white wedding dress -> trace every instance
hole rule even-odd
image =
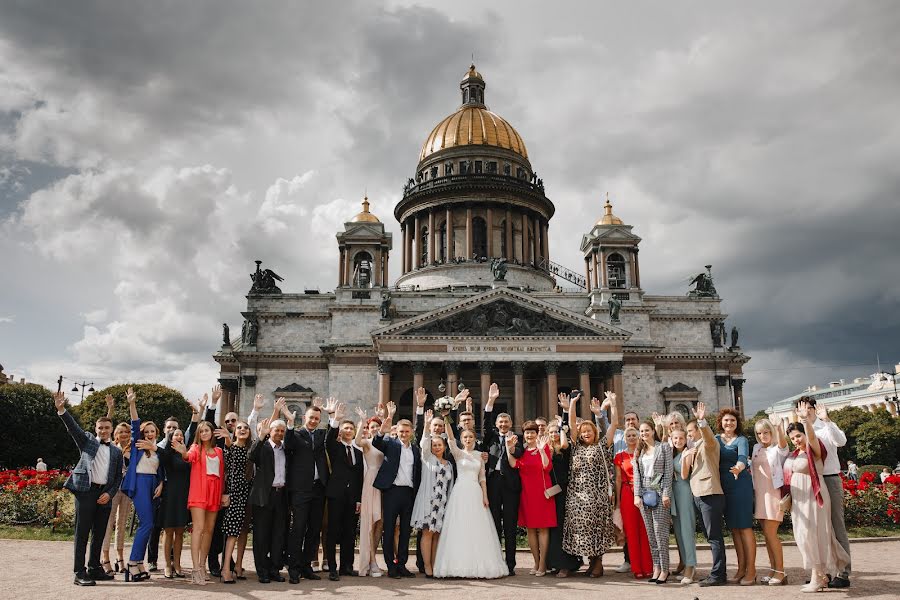
[[[479,451],[467,452],[458,448],[454,440],[449,444],[457,465],[457,479],[447,504],[433,571],[434,577],[445,578],[449,577],[491,579],[508,576],[508,568],[503,558],[496,530],[490,511],[483,503],[483,494],[480,482],[485,481],[485,467]]]

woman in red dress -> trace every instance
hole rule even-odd
[[[189,496],[187,503],[192,519],[192,534],[191,551],[193,564],[192,575],[192,583],[202,585],[208,580],[205,567],[217,514],[223,503],[223,486],[225,475],[223,450],[215,444],[214,426],[206,421],[201,421],[196,430],[196,440],[189,450],[181,443],[173,443],[172,448],[191,464]],[[231,441],[230,436],[225,436],[225,443],[230,447]]]
[[[533,421],[528,421],[523,425],[524,453],[519,459],[514,458],[512,451],[517,441],[515,436],[507,436],[508,455],[510,465],[518,470],[521,478],[521,489],[518,518],[518,525],[526,528],[529,545],[534,558],[535,569],[530,572],[536,576],[545,576],[549,544],[549,529],[557,526],[555,500],[545,492],[553,486],[549,474],[552,467],[552,449],[549,445],[549,436],[538,436],[538,425]]]
[[[634,493],[633,489],[634,475],[632,462],[639,440],[639,434],[636,428],[629,427],[624,432],[627,449],[617,454],[613,460],[616,467],[616,496],[619,502],[618,506],[620,510],[630,559],[631,569],[636,579],[650,578],[653,572],[653,566],[648,537],[641,512],[634,504]]]

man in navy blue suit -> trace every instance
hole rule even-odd
[[[80,453],[79,461],[64,484],[73,494],[75,502],[75,523],[74,584],[82,586],[94,586],[96,580],[113,579],[101,568],[100,559],[102,541],[105,535],[111,509],[111,499],[119,489],[122,479],[122,452],[111,443],[110,439],[113,428],[111,418],[101,417],[95,423],[95,436],[83,430],[66,409],[66,397],[61,391],[53,396],[57,412],[77,446]],[[88,565],[89,570],[85,570],[85,554],[89,537],[91,541]]]
[[[397,407],[392,401],[387,404],[388,415],[382,426],[381,433],[373,439],[372,444],[384,454],[384,459],[374,483],[375,487],[382,491],[384,529],[382,545],[389,578],[416,577],[406,566],[410,533],[410,525],[413,507],[421,476],[421,461],[419,448],[412,443],[413,431],[412,423],[404,418],[397,422],[397,438],[393,439],[384,435],[391,430],[391,423]],[[394,524],[399,516],[400,522],[398,548],[394,548]]]

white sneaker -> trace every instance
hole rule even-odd
[[[321,567],[320,569],[319,561],[311,561],[311,570],[314,572],[321,572]]]
[[[616,573],[626,573],[631,572],[631,567],[630,562],[625,562],[617,568],[615,570]]]
[[[370,565],[369,569],[369,573],[371,577],[380,577],[382,576],[382,572],[379,567],[376,563],[374,563]]]

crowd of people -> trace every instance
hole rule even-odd
[[[527,420],[516,434],[511,415],[493,410],[501,392],[495,383],[484,401],[479,433],[468,390],[427,407],[426,389],[416,389],[414,417],[395,421],[395,403],[378,404],[370,415],[360,407],[352,420],[343,402],[314,399],[299,423],[282,398],[276,399],[271,415],[260,418],[266,401],[258,394],[246,420],[229,411],[219,427],[214,423],[221,391],[217,386],[199,402],[185,431],[173,417],[166,420],[161,432],[154,422],[140,420],[135,392],[126,392],[131,422],[114,425],[109,415],[96,420],[94,434],[83,431],[67,411],[63,393],[54,395],[57,411],[79,449],[81,458],[65,484],[76,500],[74,583],[90,586],[123,573],[125,581],[144,582],[157,567],[161,535],[165,578],[181,578],[184,530],[191,525],[191,582],[203,586],[213,577],[228,585],[245,578],[243,562],[249,532],[253,532],[253,559],[259,583],[290,581],[354,576],[416,577],[408,567],[411,535],[416,535],[415,566],[425,577],[491,579],[516,575],[516,532],[523,527],[535,564],[529,575],[568,578],[582,570],[591,579],[603,576],[603,556],[613,545],[622,544],[626,561],[616,570],[659,586],[673,580],[702,586],[788,584],[778,528],[789,509],[795,539],[809,577],[804,593],[850,586],[850,561],[837,450],[847,438],[810,397],[801,398],[787,431],[765,419],[757,420],[753,445],[742,434],[741,416],[728,407],[716,414],[714,435],[703,402],[697,402],[689,422],[679,412],[642,419],[633,411],[619,416],[615,394],[589,400],[593,419],[579,419],[580,391],[559,395],[560,415]],[[696,530],[698,517],[710,547],[713,567],[704,579],[697,572]],[[754,518],[763,531],[769,563],[766,576],[757,575]],[[730,530],[738,561],[732,577],[727,576],[723,526]],[[132,505],[139,523],[127,561],[124,556],[125,527]],[[679,560],[674,570],[670,564],[669,533],[674,530]],[[115,567],[109,559],[113,531],[116,539]],[[107,397],[110,416],[115,402]]]

